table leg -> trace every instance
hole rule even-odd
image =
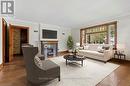
[[[83,61],[82,59],[81,64],[83,67]]]
[[[66,60],[66,66],[67,64],[67,58]]]
[[[126,55],[124,55],[124,59],[126,60]]]
[[[119,60],[120,59],[120,55],[118,55]]]
[[[114,53],[114,57],[115,59],[115,55]]]

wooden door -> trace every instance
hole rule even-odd
[[[10,23],[9,25],[9,61],[12,61],[13,59],[13,30],[14,30],[12,25]]]

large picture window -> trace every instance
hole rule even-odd
[[[111,22],[113,23],[108,23],[100,25],[95,26],[82,29],[81,28],[80,35],[81,40],[80,38],[81,42],[80,40],[81,43],[81,46],[85,44],[108,44],[112,45],[116,47],[117,35],[116,37],[117,33],[117,22]]]

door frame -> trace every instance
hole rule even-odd
[[[5,48],[5,40],[6,40],[5,36],[6,30],[5,29],[7,28],[5,28],[7,24],[7,23],[3,17],[2,20],[2,65],[6,64],[5,63],[5,53],[6,55]]]
[[[27,41],[29,44],[29,27],[16,25],[9,24],[9,62],[13,60],[14,59],[13,54],[13,33],[14,29],[27,29]]]

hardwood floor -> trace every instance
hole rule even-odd
[[[19,56],[15,57],[15,60],[8,64],[6,64],[2,70],[1,72],[0,70],[0,86],[31,86],[27,83],[26,76],[25,67],[24,63],[23,58],[22,56]],[[121,65],[119,68],[114,71],[103,80],[96,86],[130,86],[130,62],[128,61],[126,61],[113,59],[109,62],[111,62]],[[63,55],[62,53],[61,55]]]
[[[112,62],[120,65],[120,67],[118,68],[109,75],[96,86],[130,86],[130,61],[119,60],[117,59],[113,59],[109,62]]]
[[[5,64],[3,69],[2,70],[1,72],[0,70],[0,86],[26,86],[27,82],[26,81],[26,75],[24,63],[23,58],[22,56],[17,56],[19,57],[15,57],[15,60],[8,64]]]

